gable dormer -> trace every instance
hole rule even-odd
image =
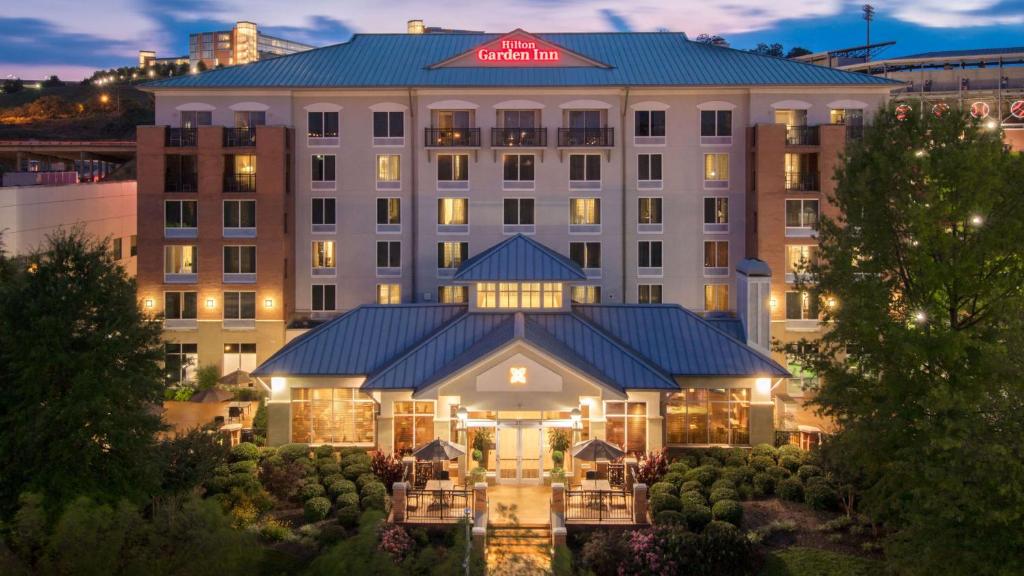
[[[483,67],[570,67],[575,68],[584,67],[611,68],[608,65],[543,39],[520,29],[516,29],[493,40],[488,41],[460,54],[429,66],[429,69]]]

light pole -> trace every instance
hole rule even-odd
[[[864,4],[862,7],[863,17],[866,22],[866,61],[870,61],[871,57],[870,27],[874,16],[875,10],[871,4]]]
[[[575,446],[579,442],[582,428],[582,421],[581,423],[582,414],[579,408],[575,406],[570,413],[572,434],[572,446]],[[571,461],[572,467],[572,474],[574,478],[577,472],[575,468],[575,462],[573,458]],[[571,446],[569,457],[571,458]]]

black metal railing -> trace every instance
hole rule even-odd
[[[787,145],[819,145],[819,131],[817,126],[787,126],[786,135],[786,141]]]
[[[193,147],[197,145],[197,128],[174,128],[170,127],[166,129],[165,144],[168,147]]]
[[[785,189],[792,191],[820,191],[819,172],[785,172]]]
[[[425,147],[480,147],[481,133],[480,128],[458,128],[454,129],[442,128],[425,128]]]
[[[846,127],[846,138],[849,140],[859,140],[863,138],[864,132],[864,124],[847,124]]]
[[[193,173],[179,174],[169,173],[165,175],[165,192],[197,192],[197,175]]]
[[[406,511],[406,517],[410,520],[433,520],[438,521],[464,519],[466,508],[472,508],[472,491],[458,488],[450,490],[438,490],[412,489],[407,492]]]
[[[591,490],[574,489],[566,491],[566,521],[606,522],[615,522],[620,523],[633,521],[632,508],[632,497],[623,490]]]
[[[558,128],[558,146],[563,147],[609,147],[614,146],[614,129],[610,127],[603,127],[599,128]]]
[[[250,173],[248,174],[225,174],[224,181],[223,192],[256,192],[256,173]]]
[[[256,131],[255,127],[237,127],[233,128],[224,128],[224,147],[248,147],[255,146]]]
[[[609,463],[608,466],[607,476],[610,484],[613,488],[624,489],[625,485],[625,464],[620,462],[621,463]]]
[[[547,147],[547,132],[546,128],[492,128],[491,137],[491,143],[492,147]]]

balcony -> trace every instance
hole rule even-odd
[[[165,140],[165,146],[170,147],[195,147],[197,144],[197,128],[172,128],[170,127],[166,129]]]
[[[255,146],[256,131],[254,127],[242,127],[240,128],[225,128],[223,136],[223,147],[251,147]]]
[[[165,177],[165,192],[175,192],[192,193],[197,192],[197,174],[167,174]]]
[[[461,128],[457,129],[439,128],[425,128],[425,146],[433,148],[440,147],[479,147],[481,140],[481,133],[480,128]]]
[[[491,135],[491,146],[496,148],[500,147],[547,147],[547,133],[546,128],[492,128]]]
[[[256,173],[248,173],[246,174],[226,174],[224,179],[223,192],[250,193],[256,191]]]
[[[818,172],[787,172],[785,175],[785,189],[789,191],[801,191],[808,192],[820,190],[820,180]]]
[[[610,127],[604,127],[600,128],[558,128],[558,147],[610,147],[614,146],[614,129]]]
[[[851,124],[846,126],[846,136],[847,140],[862,140],[864,133],[864,124]]]
[[[815,146],[819,144],[819,131],[817,126],[786,126],[786,144],[790,146]]]

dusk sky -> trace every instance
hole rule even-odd
[[[864,44],[864,22],[859,18],[862,1],[826,0],[729,0],[721,3],[708,0],[475,0],[471,1],[355,0],[47,0],[38,1],[0,0],[0,25],[4,41],[0,46],[0,77],[13,75],[32,80],[54,73],[65,79],[79,79],[98,69],[135,64],[139,49],[155,49],[160,57],[187,54],[188,32],[228,29],[234,20],[253,20],[267,33],[317,45],[341,43],[357,32],[404,32],[407,19],[422,18],[431,26],[504,32],[519,27],[532,32],[561,31],[683,31],[692,38],[701,33],[722,34],[735,48],[749,48],[761,42],[805,47],[814,51]],[[1024,45],[1024,0],[877,0],[872,41],[897,40],[882,56],[893,56],[936,50]]]

